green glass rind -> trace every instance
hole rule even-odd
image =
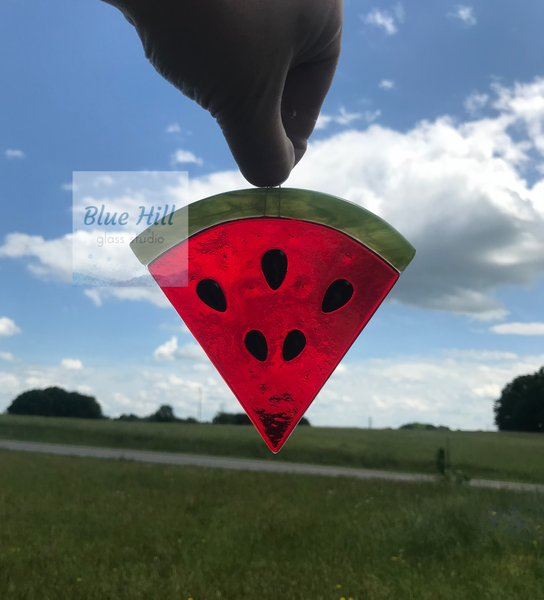
[[[255,188],[224,193],[195,202],[175,212],[170,220],[171,225],[158,223],[150,227],[140,234],[139,238],[163,239],[161,243],[131,243],[131,248],[141,263],[148,264],[170,248],[196,233],[217,224],[245,218],[269,216],[304,220],[328,226],[341,231],[359,241],[379,255],[401,273],[411,261],[415,253],[414,247],[395,229],[379,217],[358,205],[327,194],[306,190],[291,188]]]

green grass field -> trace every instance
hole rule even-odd
[[[267,600],[454,600],[523,600],[544,598],[544,504],[541,496],[523,493],[469,489],[444,485],[398,483],[230,471],[29,454],[2,450],[0,454],[0,599],[5,600]]]
[[[452,432],[446,433],[431,431],[348,429],[336,428],[298,427],[277,456],[272,454],[253,427],[119,422],[15,416],[1,415],[0,420],[0,438],[8,439],[57,443],[251,458],[423,473],[436,473],[436,452],[446,445],[446,437],[450,439],[452,467],[465,473],[471,477],[540,483],[544,483],[544,435],[519,433]]]

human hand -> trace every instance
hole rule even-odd
[[[242,173],[249,182],[258,186],[272,186],[282,183],[305,153],[308,139],[313,130],[323,102],[332,81],[340,53],[343,12],[343,0],[102,0],[119,8],[134,26],[142,41],[146,56],[161,75],[187,96],[209,111],[219,124]]]

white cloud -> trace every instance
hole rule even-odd
[[[523,323],[521,322],[510,322],[491,327],[491,331],[496,334],[509,335],[536,336],[544,335],[544,323],[540,322]]]
[[[394,89],[395,85],[394,81],[386,79],[385,79],[381,81],[380,82],[378,87],[381,89],[388,90]]]
[[[79,393],[86,395],[90,395],[93,393],[93,389],[91,386],[83,384],[84,385],[78,385],[76,389]]]
[[[464,100],[464,107],[467,112],[472,116],[478,113],[487,104],[489,99],[489,95],[484,93],[479,93],[474,91]]]
[[[473,7],[468,6],[464,5],[457,5],[454,10],[448,13],[448,17],[458,19],[461,21],[468,27],[474,26],[477,24],[477,20],[475,16],[474,17]]]
[[[331,123],[336,123],[340,125],[347,125],[354,121],[362,118],[364,114],[358,113],[350,113],[343,107],[341,107],[338,115],[334,115],[320,114],[317,120],[315,128],[316,130],[324,129]],[[368,112],[364,115],[369,115],[373,113]],[[377,116],[379,116],[380,112],[379,110]]]
[[[60,366],[65,369],[74,370],[82,370],[83,368],[83,364],[80,360],[76,359],[71,359],[67,358],[61,360]]]
[[[170,134],[177,133],[181,132],[181,129],[179,125],[180,124],[174,123],[172,124],[171,124],[166,128],[166,132]]]
[[[316,120],[315,130],[321,130],[327,128],[329,124],[333,121],[333,117],[331,115],[327,115],[322,113],[318,116],[317,122]]]
[[[17,334],[21,333],[21,330],[16,324],[13,320],[7,317],[2,317],[0,320],[0,337],[8,337]]]
[[[398,30],[396,26],[394,18],[391,14],[386,11],[381,11],[378,9],[374,9],[365,16],[363,20],[365,24],[375,25],[376,26],[383,29],[388,35],[392,35],[396,34]]]
[[[192,152],[180,149],[172,155],[172,164],[194,163],[198,165],[203,165],[203,160],[195,156]]]
[[[340,363],[337,367],[335,371],[335,373],[342,375],[344,375],[348,373],[349,372],[348,367],[344,364]]]
[[[493,401],[498,399],[504,386],[516,377],[537,371],[544,362],[544,355],[523,357],[507,353],[499,358],[494,351],[480,352],[476,351],[461,352],[449,351],[437,357],[404,357],[347,362],[348,375],[328,381],[306,414],[313,425],[336,425],[366,427],[369,417],[373,417],[374,427],[397,427],[412,420],[446,425],[453,429],[482,429],[493,428]],[[342,406],[341,401],[346,398],[353,399],[353,403]]]
[[[113,298],[118,300],[141,301],[146,301],[151,303],[158,307],[163,308],[171,307],[170,302],[160,288],[121,288],[110,288],[94,287],[96,288],[86,289],[83,293],[98,307],[102,306],[106,299]]]
[[[24,380],[25,388],[30,388],[35,389],[39,388],[42,389],[53,386],[67,389],[53,373],[54,372],[47,372],[30,372]]]
[[[116,182],[114,177],[110,175],[104,174],[95,177],[94,182],[94,187],[98,188],[107,187],[113,186]]]
[[[492,106],[505,115],[512,125],[518,125],[526,130],[527,138],[519,143],[522,150],[530,150],[532,146],[544,157],[544,78],[538,77],[530,83],[526,84],[517,82],[511,87],[504,87],[495,82],[491,87],[497,97]],[[542,203],[543,185],[542,179],[538,184],[538,196]]]
[[[24,159],[26,154],[22,151],[18,149],[6,149],[5,154],[6,158],[10,160],[15,159]]]
[[[341,107],[339,111],[339,115],[333,118],[335,122],[341,125],[348,125],[353,121],[361,118],[361,113],[351,113],[347,112],[345,108]]]
[[[163,331],[172,331],[181,333],[186,334],[190,334],[190,330],[187,327],[183,322],[178,323],[174,325],[175,324],[162,323],[160,324],[159,329]]]
[[[181,346],[178,346],[178,341],[175,335],[171,339],[160,346],[154,351],[153,356],[156,362],[179,360],[201,360],[206,359],[206,354],[198,344],[192,343],[187,343]]]
[[[130,406],[132,402],[131,401],[128,397],[121,393],[117,392],[116,391],[113,395],[114,401],[122,406]]]
[[[514,361],[519,358],[517,354],[511,352],[497,351],[467,350],[449,350],[442,352],[446,357],[456,359],[454,360],[469,361],[487,362],[502,361]]]
[[[21,233],[11,233],[6,236],[4,243],[0,248],[0,258],[28,258],[32,260],[27,266],[28,270],[36,276],[42,279],[66,282],[72,282],[72,234],[68,234],[61,238],[46,240],[40,236],[32,236]]]
[[[12,353],[8,352],[0,352],[0,357],[1,359],[6,361],[10,361],[10,362],[14,360],[14,357]]]
[[[71,192],[76,191],[77,187],[72,183],[67,182],[62,184],[61,187],[62,190],[65,191]]]
[[[371,123],[375,121],[381,114],[381,110],[377,109],[378,110],[370,111],[366,111],[363,115],[367,123]]]
[[[375,8],[365,15],[361,15],[361,18],[364,23],[368,25],[372,25],[382,29],[387,35],[395,35],[398,31],[398,24],[404,22],[405,13],[402,4],[398,4],[393,7],[392,12]]]
[[[0,372],[0,395],[10,396],[19,392],[20,387],[20,383],[17,377],[13,373]],[[13,398],[9,399],[12,400]]]
[[[484,398],[495,399],[499,398],[501,394],[501,386],[494,384],[486,384],[473,389],[473,395],[479,398]]]
[[[400,23],[403,23],[405,19],[405,13],[404,6],[400,2],[393,6],[392,10],[395,16]]]

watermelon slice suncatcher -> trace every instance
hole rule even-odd
[[[152,275],[229,386],[271,450],[278,452],[318,393],[413,257],[415,250],[399,233],[381,219],[357,205],[320,193],[294,189],[263,188],[226,193],[199,201],[175,213],[171,225],[157,222],[139,237],[159,240],[163,243],[132,244],[133,250]],[[181,269],[186,280],[188,285],[179,287]]]

